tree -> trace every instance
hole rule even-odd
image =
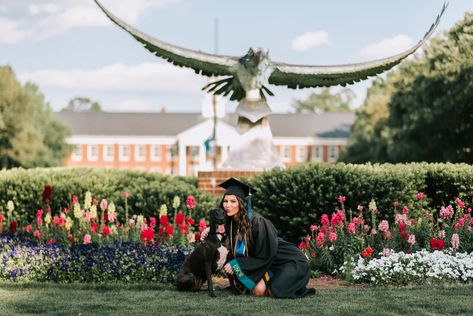
[[[320,93],[314,93],[310,94],[306,100],[297,100],[292,106],[298,113],[307,112],[321,113],[328,112],[353,112],[350,108],[350,104],[354,97],[353,92],[349,89],[345,89],[337,93],[331,93],[330,88],[324,87]]]
[[[99,103],[95,101],[93,103],[89,98],[81,97],[77,97],[69,101],[68,105],[62,110],[64,111],[81,112],[100,112],[102,111],[101,107]]]
[[[473,54],[473,13],[467,13],[464,18],[446,34],[432,41],[430,46],[425,46],[423,54],[405,62],[390,74],[382,86],[374,86],[370,88],[366,102],[358,114],[347,149],[341,159],[348,162],[403,162],[416,161],[439,162],[473,162]],[[368,106],[374,104],[373,96],[384,92],[390,97],[386,102],[382,102],[381,107],[388,109],[388,115],[370,124],[368,121],[374,117],[369,115]]]
[[[0,168],[51,166],[61,165],[71,149],[65,142],[65,138],[69,135],[67,128],[61,124],[52,112],[49,106],[45,101],[43,96],[34,84],[28,83],[23,86],[18,82],[11,68],[7,66],[0,66]]]

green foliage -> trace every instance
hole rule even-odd
[[[352,129],[352,133],[346,152],[340,157],[340,161],[351,162],[402,162],[415,161],[438,162],[473,162],[473,108],[470,103],[473,98],[473,59],[471,55],[473,48],[473,13],[467,13],[463,19],[445,35],[432,41],[430,46],[426,46],[422,54],[413,59],[405,61],[395,70],[389,73],[386,80],[378,80],[369,91],[365,104],[358,112],[358,117]],[[372,109],[379,107],[379,112]]]
[[[65,207],[71,208],[70,203],[73,194],[82,199],[87,191],[91,192],[92,196],[98,200],[107,199],[109,203],[113,201],[116,206],[120,222],[124,221],[125,191],[130,193],[127,201],[129,214],[142,214],[147,217],[158,217],[159,209],[162,204],[167,204],[169,211],[169,216],[174,218],[174,211],[171,207],[174,197],[178,196],[184,205],[188,195],[194,195],[198,205],[192,216],[197,220],[205,216],[206,212],[217,204],[215,199],[200,191],[188,181],[183,181],[179,178],[130,170],[113,170],[86,168],[69,169],[65,168],[38,168],[29,170],[20,169],[4,170],[0,171],[0,211],[5,209],[9,200],[14,201],[16,220],[19,220],[21,225],[31,222],[35,217],[36,211],[43,208],[43,191],[45,185],[51,185],[53,194],[50,203],[53,215],[57,215]]]
[[[314,93],[310,94],[306,100],[298,100],[293,103],[292,106],[298,113],[305,112],[313,112],[317,113],[322,112],[322,113],[331,112],[343,113],[344,112],[353,112],[350,108],[350,103],[354,97],[353,93],[349,88],[345,89],[340,92],[336,93],[332,93],[328,87],[324,87],[320,93]]]
[[[70,152],[71,147],[65,143],[65,139],[69,134],[68,129],[58,121],[36,86],[30,83],[21,86],[10,67],[0,67],[0,167],[6,168],[17,167],[57,166],[62,165],[65,158]]]
[[[267,172],[251,181],[256,190],[253,200],[255,209],[272,221],[283,237],[295,243],[300,242],[300,237],[306,234],[309,226],[319,221],[322,214],[332,214],[340,205],[337,201],[338,195],[346,196],[345,209],[354,213],[359,205],[368,207],[367,203],[372,200],[376,201],[378,210],[377,219],[392,219],[394,214],[393,202],[397,201],[401,205],[408,205],[414,201],[416,193],[425,191],[429,200],[429,207],[434,208],[450,203],[457,197],[471,197],[473,190],[473,166],[464,164],[439,164],[414,163],[393,165],[389,164],[362,165],[340,164],[333,165],[323,164],[310,164],[297,168],[277,171]]]
[[[69,101],[68,105],[64,108],[63,107],[63,111],[82,112],[101,112],[102,110],[100,105],[98,102],[90,100],[89,98],[81,97],[77,97]]]

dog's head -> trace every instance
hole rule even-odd
[[[210,225],[210,234],[217,234],[215,233],[223,234],[225,233],[225,229],[226,213],[223,209],[219,208],[216,208],[211,210],[210,215],[210,221],[209,219]]]

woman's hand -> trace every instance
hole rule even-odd
[[[205,228],[201,233],[201,240],[203,240],[208,236],[210,229],[209,227]]]
[[[226,265],[225,263],[224,269],[227,274],[233,275],[233,271],[231,266],[228,262]]]

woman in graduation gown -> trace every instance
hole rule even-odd
[[[251,188],[245,184],[232,178],[219,185],[226,189],[220,206],[226,211],[228,217],[227,224],[227,233],[229,238],[230,260],[224,267],[234,288],[240,289],[242,293],[251,293],[257,296],[271,296],[281,298],[296,298],[315,293],[315,290],[306,287],[310,277],[310,268],[308,259],[296,246],[278,237],[276,229],[270,221],[252,210],[251,205]]]

